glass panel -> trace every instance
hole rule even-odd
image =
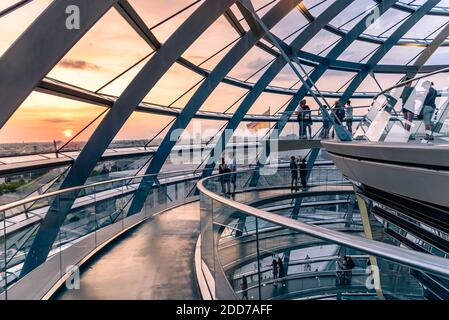
[[[38,92],[32,92],[0,131],[0,154],[9,156],[45,153],[50,153],[54,155],[57,149],[71,139],[81,130],[104,111],[106,110],[102,107]],[[80,150],[95,129],[99,122],[97,120],[86,129],[81,136],[76,137],[72,143],[66,147],[66,150]],[[30,160],[43,160],[46,158],[38,157],[27,159]]]
[[[0,56],[2,56],[5,52],[14,42],[32,23],[47,7],[52,1],[50,0],[35,0],[30,3],[0,18],[0,30],[2,30],[2,35],[0,38]],[[16,1],[7,0],[6,2],[2,0],[0,6],[0,11],[7,8]]]
[[[269,221],[255,217],[201,194],[202,260],[209,259],[210,269],[215,271],[209,274],[208,282],[213,283],[217,299],[319,299],[342,300],[412,300],[435,299],[431,289],[448,283],[446,278],[400,264],[385,258],[367,253],[362,250],[317,238],[310,234],[283,227],[277,224],[274,216]],[[300,214],[294,217],[300,221],[334,230],[342,234],[365,237],[361,219],[355,200],[351,185],[347,190],[347,194],[340,193],[344,190],[339,181],[343,178],[338,170],[319,168],[312,171],[311,178],[311,188],[307,191],[331,191],[326,195],[311,195],[304,198],[300,208]],[[274,208],[286,207],[278,215],[291,216],[292,204],[291,199],[274,201],[272,197],[263,202],[264,197],[285,194],[283,184],[290,180],[290,170],[280,170],[274,174],[260,179],[255,183],[258,189],[250,189],[239,180],[247,181],[249,171],[236,174],[237,190],[236,201],[248,203],[249,199],[257,199],[257,205],[253,201],[252,206],[265,204],[265,213],[273,212]],[[225,176],[209,177],[203,185],[210,191],[228,197],[221,189]],[[376,240],[392,245],[400,246],[380,230],[376,231]],[[306,209],[315,203],[318,205],[313,209]],[[269,185],[272,190],[265,190]],[[292,195],[288,190],[286,195]]]
[[[83,37],[61,60],[50,72],[48,76],[95,92],[111,80],[129,68],[152,52],[151,48],[135,31],[119,13],[114,9],[110,9]],[[120,87],[116,86],[114,92],[117,96],[126,87],[123,85]]]
[[[183,57],[197,65],[201,65],[205,61],[229,44],[234,42],[238,37],[235,31],[223,15],[221,16],[191,45],[183,55]],[[207,68],[214,68],[215,64],[209,63]],[[224,50],[227,52],[232,46]]]
[[[169,69],[159,80],[156,84],[143,100],[149,103],[153,103],[157,105],[183,107],[195,92],[199,84],[198,83],[202,80],[202,76],[184,67],[178,63],[174,63]],[[183,98],[179,98],[184,94]]]
[[[158,39],[160,42],[165,42],[169,37],[202,3],[200,0],[199,2],[192,0],[175,0],[159,1],[137,0],[131,0],[130,3],[135,9]],[[191,3],[196,3],[184,11],[181,10],[188,7]],[[174,14],[173,18],[166,20],[168,18],[172,16]]]
[[[248,52],[232,69],[228,74],[230,77],[245,81],[257,82],[263,74],[263,70],[254,75],[258,70],[262,69],[266,70],[270,62],[274,57],[270,54],[263,50],[257,47],[252,47]]]

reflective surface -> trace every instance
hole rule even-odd
[[[64,285],[54,299],[59,300],[75,300],[134,299],[140,300],[153,299],[184,300],[199,299],[194,271],[194,250],[199,231],[199,202],[194,202],[167,211],[149,220],[119,239],[86,264],[82,269],[80,286],[79,290],[69,290]]]
[[[378,255],[374,255],[291,229],[286,228],[230,206],[217,199],[212,199],[202,192],[201,197],[201,223],[203,272],[210,272],[214,285],[213,296],[218,299],[247,299],[251,300],[264,299],[397,299],[406,300],[437,299],[432,292],[437,285],[446,285],[447,279],[390,260]],[[292,195],[288,186],[290,170],[285,170],[271,176],[265,176],[254,189],[246,187],[237,181],[241,180],[246,181],[253,172],[236,173],[237,189],[234,199],[241,203],[261,203],[264,195],[275,199],[283,194]],[[343,233],[365,237],[366,223],[361,221],[360,214],[357,209],[351,213],[349,209],[331,222],[324,212],[316,212],[313,216],[315,220],[310,219],[310,215],[299,214],[293,218],[314,224],[324,223],[323,227]],[[327,192],[331,194],[340,191],[351,192],[344,182],[338,182],[338,171],[331,169],[314,169],[309,189],[301,189],[299,193],[316,192]],[[222,194],[221,184],[223,177],[218,176],[203,180],[204,187],[211,192]],[[276,181],[281,188],[275,191],[261,191],[257,189],[268,185],[267,181],[272,182]],[[371,232],[382,232],[382,228],[373,221],[368,223]],[[344,257],[350,257],[354,263],[353,268],[345,267]],[[279,203],[265,204],[265,210],[273,210]],[[388,244],[394,244],[392,240],[384,236]],[[288,208],[278,214],[285,216]],[[429,276],[433,281],[422,281]],[[233,198],[233,195],[225,195],[225,198]],[[338,259],[343,267],[337,267]],[[283,268],[279,267],[278,261],[281,261]]]
[[[41,225],[42,218],[49,214],[57,214],[59,209],[64,205],[66,200],[76,199],[60,231],[42,268],[38,267],[27,275],[33,277],[38,276],[44,283],[44,287],[36,286],[36,295],[47,292],[55,282],[72,269],[80,260],[117,234],[131,226],[165,209],[175,205],[184,203],[195,197],[193,191],[198,175],[194,175],[190,172],[175,172],[157,175],[158,184],[153,187],[141,212],[130,217],[127,213],[137,185],[142,180],[142,176],[128,179],[118,179],[28,199],[18,203],[6,205],[2,207],[1,234],[2,297],[3,299],[9,293],[11,298],[20,296],[12,296],[12,292],[20,292],[22,287],[26,287],[27,279],[22,283],[18,280],[24,275],[21,273],[24,261]],[[41,229],[44,235],[51,234],[52,230]],[[55,208],[55,212],[49,213],[50,204]],[[11,292],[2,292],[13,287]]]

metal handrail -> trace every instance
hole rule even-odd
[[[202,175],[194,169],[190,170],[184,170],[164,172],[159,173],[155,174],[147,174],[125,177],[112,179],[79,186],[58,190],[51,192],[26,198],[9,203],[8,204],[0,205],[0,213],[13,208],[44,199],[60,195],[65,193],[78,191],[89,188],[97,187],[103,185],[124,181],[135,180],[135,179],[151,177],[156,177],[160,175],[173,175],[180,174],[178,175],[189,173],[193,176],[197,175],[198,177]],[[251,168],[250,169],[240,170],[237,173],[251,172],[255,170]],[[290,171],[287,167],[281,167],[277,170],[281,170]],[[333,170],[331,169],[325,169],[328,170]],[[174,176],[169,178],[176,177]]]
[[[207,189],[203,183],[217,176],[201,179],[197,184],[199,191],[210,198],[217,201],[222,204],[233,208],[248,215],[279,225],[292,230],[301,232],[317,238],[335,243],[396,262],[419,270],[428,272],[446,277],[449,277],[449,260],[427,254],[406,249],[377,241],[355,236],[313,225],[272,213],[240,203],[221,196]]]
[[[98,186],[117,182],[126,181],[142,178],[159,176],[160,175],[182,174],[189,173],[193,174],[194,170],[182,170],[178,171],[173,171],[154,174],[139,175],[120,178],[97,182],[90,184],[68,188],[55,191],[44,194],[31,197],[23,199],[6,204],[0,206],[0,213],[10,209],[43,199],[52,197],[66,193],[70,192],[74,192],[89,188],[97,187]],[[199,176],[201,174],[196,174]]]
[[[375,100],[380,96],[396,88],[398,88],[404,86],[413,82],[419,80],[432,76],[436,74],[442,73],[449,72],[449,67],[448,67],[420,76],[407,80],[395,85],[383,90],[374,97],[373,100]]]

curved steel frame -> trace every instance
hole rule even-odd
[[[260,96],[264,90],[282,70],[288,64],[282,56],[278,56],[275,60],[260,78],[241,103],[228,123],[220,137],[214,149],[210,152],[209,159],[203,172],[203,176],[209,176],[215,167],[217,160],[225,149],[227,144],[231,138],[231,133],[236,129],[255,102]],[[292,55],[298,51],[306,44],[326,25],[340,13],[342,9],[351,4],[355,0],[342,0],[333,3],[316,19],[295,38],[290,45]],[[289,106],[298,107],[295,103],[295,97],[289,105]],[[287,117],[285,112],[289,112],[288,107],[280,118]]]
[[[115,103],[101,122],[72,166],[65,180],[61,185],[61,189],[82,185],[88,177],[106,148],[144,97],[190,45],[217,19],[237,0],[205,1],[170,37],[152,57],[141,70]],[[27,256],[21,273],[23,277],[46,259],[61,227],[77,195],[65,198],[62,202],[58,197],[52,204],[48,213],[42,222]]]
[[[242,37],[218,64],[197,90],[182,111],[166,134],[160,145],[159,149],[146,171],[147,174],[159,172],[165,162],[170,154],[172,149],[176,144],[179,137],[197,112],[216,87],[220,84],[223,79],[245,55],[266,33],[248,19],[251,30]],[[298,4],[301,0],[280,0],[263,18],[264,23],[271,29]],[[134,214],[140,211],[153,184],[152,180],[144,179],[139,187],[133,200],[128,214]]]
[[[241,33],[242,37],[213,71],[205,71],[180,56],[215,20],[239,0],[209,0],[201,4],[194,12],[172,35],[164,44],[159,43],[142,20],[126,0],[91,1],[87,0],[58,0],[51,3],[47,8],[0,58],[0,109],[0,129],[4,125],[33,90],[48,90],[43,78],[58,62],[113,5],[136,31],[156,52],[129,85],[119,98],[111,99],[80,93],[101,103],[107,101],[111,108],[93,134],[75,162],[61,188],[73,187],[83,184],[107,147],[129,117],[140,105],[143,98],[167,71],[173,63],[178,62],[206,78],[185,108],[177,114],[177,118],[149,166],[147,173],[158,173],[176,142],[175,138],[182,132],[220,82],[224,82],[251,90],[227,125],[228,129],[234,130],[263,91],[292,95],[292,100],[286,108],[286,113],[281,116],[273,131],[281,132],[289,119],[288,113],[294,110],[299,102],[307,93],[307,86],[303,85],[298,91],[268,86],[287,63],[279,54],[257,83],[253,85],[228,77],[229,72],[251,47],[256,45],[276,56],[277,52],[259,41],[267,35],[252,17],[243,13],[245,19],[250,26],[250,31]],[[348,33],[332,26],[328,23],[343,10],[353,0],[342,0],[334,3],[319,16],[312,19],[309,26],[289,45],[282,43],[292,59],[316,68],[309,77],[311,82],[317,81],[329,69],[357,72],[356,76],[340,99],[343,103],[352,95],[369,73],[405,73],[408,77],[443,68],[448,66],[423,66],[429,58],[440,46],[446,45],[446,39],[449,34],[449,26],[444,27],[430,44],[415,42],[416,46],[427,46],[412,66],[377,65],[387,52],[396,45],[408,44],[400,39],[426,14],[449,16],[449,11],[434,7],[441,1],[429,0],[420,7],[412,6],[392,0],[377,0],[381,14],[393,6],[411,14],[386,41],[373,37],[365,37],[362,33],[367,27],[365,21],[361,21]],[[64,199],[63,206],[54,205],[40,228],[26,261],[22,274],[26,274],[45,259],[62,223],[75,198]],[[326,57],[305,52],[300,49],[322,28],[343,37]],[[348,45],[357,40],[380,43],[379,48],[366,64],[337,60]],[[270,29],[301,0],[282,0],[261,20]],[[70,30],[65,27],[65,8],[69,5],[79,5],[83,23],[80,29]],[[153,181],[145,180],[133,202],[128,214],[137,213]],[[217,156],[224,150],[228,137],[222,135],[204,174],[210,171]],[[31,59],[20,58],[31,52],[40,52]],[[54,86],[49,91],[53,94],[58,93]]]
[[[382,59],[394,46],[416,23],[436,6],[441,0],[428,0],[418,9],[411,14],[391,35],[375,52],[367,62],[365,70],[360,71],[351,82],[340,99],[341,104],[345,104],[369,74],[373,72],[374,66],[378,64]]]

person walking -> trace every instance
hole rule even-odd
[[[433,87],[434,83],[426,80],[423,84],[423,88],[429,91],[428,92],[424,101],[422,112],[423,121],[425,125],[426,135],[425,140],[430,141],[434,140],[432,126],[432,117],[434,113],[436,108],[436,104],[437,92]]]
[[[293,156],[291,156],[290,164],[291,178],[291,190],[292,192],[298,190],[298,166],[296,160],[297,159]]]

